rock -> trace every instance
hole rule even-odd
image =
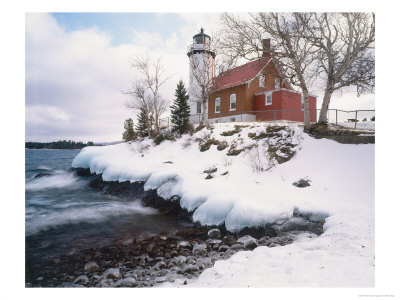
[[[183,267],[183,273],[193,273],[199,271],[199,267],[197,265],[189,264],[188,264]]]
[[[212,260],[210,258],[206,257],[205,258],[201,258],[197,261],[197,265],[199,268],[200,269],[205,269],[211,266],[212,264]]]
[[[257,240],[254,238],[248,235],[247,235],[238,239],[238,242],[243,244],[244,248],[246,249],[250,249],[252,250],[258,246]]]
[[[111,279],[107,279],[103,278],[103,280],[102,278],[96,286],[99,287],[112,287],[113,285],[113,280]]]
[[[187,257],[187,264],[196,264],[197,261],[195,257],[191,256],[189,257]]]
[[[166,263],[163,261],[159,261],[159,262],[155,264],[152,268],[154,270],[158,270],[166,268]]]
[[[302,188],[309,186],[310,186],[311,179],[310,181],[310,179],[302,178],[292,184],[297,187]]]
[[[226,252],[229,248],[230,247],[226,245],[222,245],[218,248],[218,252]]]
[[[184,264],[185,262],[186,264],[187,258],[184,256],[179,256],[175,258],[175,261],[176,265],[180,266]]]
[[[209,238],[214,239],[219,239],[221,237],[221,233],[219,229],[215,228],[210,230],[209,230],[207,234]]]
[[[109,268],[103,273],[101,277],[103,278],[107,278],[118,279],[121,277],[120,269],[118,268]]]
[[[99,267],[97,263],[92,261],[87,263],[86,263],[84,267],[85,272],[92,273],[90,272],[94,272],[100,269],[99,268]]]
[[[167,278],[164,276],[160,277],[156,277],[155,280],[156,283],[161,283],[167,281]]]
[[[180,241],[177,245],[178,248],[192,249],[192,245],[187,241]]]
[[[209,180],[207,179],[211,179],[214,177],[210,174],[208,174],[205,178],[205,179]]]
[[[52,175],[48,173],[40,173],[38,174],[37,174],[33,177],[35,178],[39,178],[47,176],[48,176]]]
[[[89,283],[89,278],[85,275],[80,275],[82,276],[78,276],[74,281],[73,284],[81,284],[85,285]]]
[[[181,268],[177,266],[175,266],[171,268],[170,271],[171,272],[178,273],[176,274],[181,274],[183,273]]]
[[[203,173],[211,174],[217,172],[218,169],[216,168],[210,168],[207,170],[203,171]]]
[[[300,231],[307,230],[310,226],[304,218],[298,217],[293,217],[289,219],[285,222],[285,223],[281,225],[277,231],[280,232],[285,232],[298,230]]]
[[[126,246],[132,244],[134,241],[135,240],[131,238],[131,239],[124,240],[122,243],[122,245]]]
[[[269,238],[270,237],[267,236],[263,237],[257,240],[259,246],[260,245],[266,245]]]
[[[222,242],[230,246],[236,243],[236,240],[233,235],[227,235],[223,238]]]
[[[209,239],[208,244],[213,245],[218,244],[218,245],[222,243],[223,242],[219,239],[213,239],[211,240],[210,241]]]
[[[136,280],[134,278],[130,277],[127,277],[123,279],[119,279],[114,285],[114,287],[136,287],[138,284]]]
[[[193,253],[193,255],[205,256],[207,252],[207,248],[206,244],[197,244],[195,245],[194,245],[192,253]]]

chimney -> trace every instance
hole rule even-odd
[[[262,56],[265,57],[269,57],[270,55],[270,39],[263,39],[262,42],[263,49],[263,53]]]

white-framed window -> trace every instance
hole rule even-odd
[[[220,97],[219,97],[215,99],[215,113],[220,113]]]
[[[272,105],[272,93],[270,92],[266,93],[265,94],[265,106],[270,105]]]
[[[259,86],[261,87],[265,87],[265,75],[260,75],[259,78]]]
[[[199,100],[197,103],[197,114],[201,114],[201,103]]]
[[[280,87],[280,79],[279,78],[275,78],[275,89],[279,89]]]
[[[230,97],[230,110],[233,111],[231,110],[236,110],[236,94],[231,94]]]
[[[301,109],[304,110],[304,96],[305,95],[301,94]]]

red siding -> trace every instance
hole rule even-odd
[[[272,105],[265,105],[265,94],[257,95],[255,97],[255,104],[256,110],[267,110],[267,112],[260,112],[256,114],[256,121],[271,120],[289,120],[303,122],[304,120],[304,112],[301,108],[301,94],[296,93],[282,90],[272,92]],[[316,122],[316,97],[309,95],[310,122]],[[282,110],[282,112],[274,111],[275,110]]]

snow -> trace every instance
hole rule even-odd
[[[292,216],[295,209],[304,214],[308,214],[317,221],[326,217],[323,234],[315,238],[301,236],[292,244],[281,247],[259,247],[252,251],[239,252],[226,261],[215,263],[214,267],[205,270],[197,280],[190,280],[186,286],[279,286],[370,287],[374,285],[374,144],[348,145],[325,139],[314,139],[304,133],[296,123],[285,123],[291,129],[282,136],[290,135],[285,139],[296,145],[297,153],[291,160],[282,164],[277,164],[268,171],[256,172],[251,164],[251,150],[244,151],[237,156],[226,156],[229,147],[220,152],[214,144],[205,152],[199,152],[199,139],[212,138],[232,144],[236,141],[238,150],[257,143],[262,164],[266,164],[266,149],[265,140],[251,140],[247,134],[265,132],[266,123],[239,123],[248,126],[232,136],[221,136],[221,132],[233,130],[235,124],[214,124],[212,129],[203,129],[192,136],[186,135],[176,142],[166,141],[157,146],[148,140],[102,147],[85,147],[73,162],[73,167],[90,168],[93,173],[103,174],[104,180],[135,181],[145,181],[145,189],[158,189],[158,193],[166,198],[176,195],[181,196],[180,205],[193,212],[193,219],[207,225],[218,225],[224,223],[228,230],[238,230],[246,226],[254,226],[276,222],[281,224]],[[302,178],[311,179],[311,186],[304,188],[295,187],[292,183]],[[208,175],[204,171],[217,167],[212,179],[204,179]],[[176,283],[163,283],[163,286],[180,286]],[[277,144],[280,139],[270,139],[270,143]]]
[[[371,131],[375,131],[375,121],[358,121],[356,125],[356,129],[355,127],[355,123],[353,122],[338,122],[337,125],[343,127],[344,127],[347,129],[362,130]],[[331,127],[335,128],[337,127],[333,124],[332,123]]]

